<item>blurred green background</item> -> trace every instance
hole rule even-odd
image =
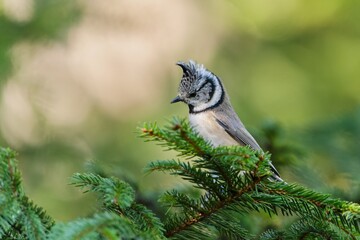
[[[174,157],[173,153],[163,152],[160,147],[137,138],[136,130],[144,121],[156,121],[163,124],[174,115],[187,117],[186,105],[169,105],[176,93],[182,70],[174,65],[179,60],[193,59],[203,64],[221,78],[241,119],[266,149],[273,149],[273,161],[286,181],[300,183],[320,191],[331,193],[344,199],[359,202],[360,198],[360,13],[360,2],[355,0],[311,1],[294,0],[208,1],[122,0],[94,1],[52,0],[0,0],[0,145],[11,147],[18,151],[26,191],[31,198],[57,220],[67,220],[92,213],[96,207],[93,196],[83,194],[68,184],[70,175],[88,170],[91,161],[99,171],[122,177],[138,184],[138,191],[145,195],[163,191],[182,184],[178,179],[159,174],[144,176],[142,170],[147,162]]]

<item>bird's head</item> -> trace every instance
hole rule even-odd
[[[177,65],[181,67],[183,71],[183,75],[179,85],[178,91],[178,95],[173,99],[171,103],[175,103],[181,101],[185,103],[189,106],[189,110],[194,113],[204,111],[215,106],[217,104],[223,99],[224,91],[220,81],[218,77],[208,70],[202,65],[198,64],[191,60],[187,63],[183,62],[177,62]]]

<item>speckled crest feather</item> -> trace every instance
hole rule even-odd
[[[201,64],[197,64],[195,61],[191,60],[187,63],[181,61],[177,62],[177,65],[181,67],[183,71],[183,75],[179,86],[179,91],[190,92],[195,90],[197,89],[192,89],[196,80],[204,79],[212,77],[214,75]]]

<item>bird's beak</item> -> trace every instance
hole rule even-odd
[[[184,100],[178,96],[176,96],[171,102],[171,104],[176,103]]]

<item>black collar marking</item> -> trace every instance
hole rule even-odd
[[[220,80],[217,76],[213,74],[216,78],[218,82],[221,89],[221,96],[218,102],[213,105],[206,108],[200,111],[194,111],[194,106],[192,105],[188,105],[189,107],[189,113],[194,114],[200,113],[206,111],[213,109],[217,107],[224,101],[224,97],[225,93],[224,94],[224,89]],[[211,100],[214,95],[215,89],[215,85],[213,81],[207,81],[198,89],[200,90],[205,84],[205,83],[210,82],[212,87],[212,95],[209,101],[211,101]]]

